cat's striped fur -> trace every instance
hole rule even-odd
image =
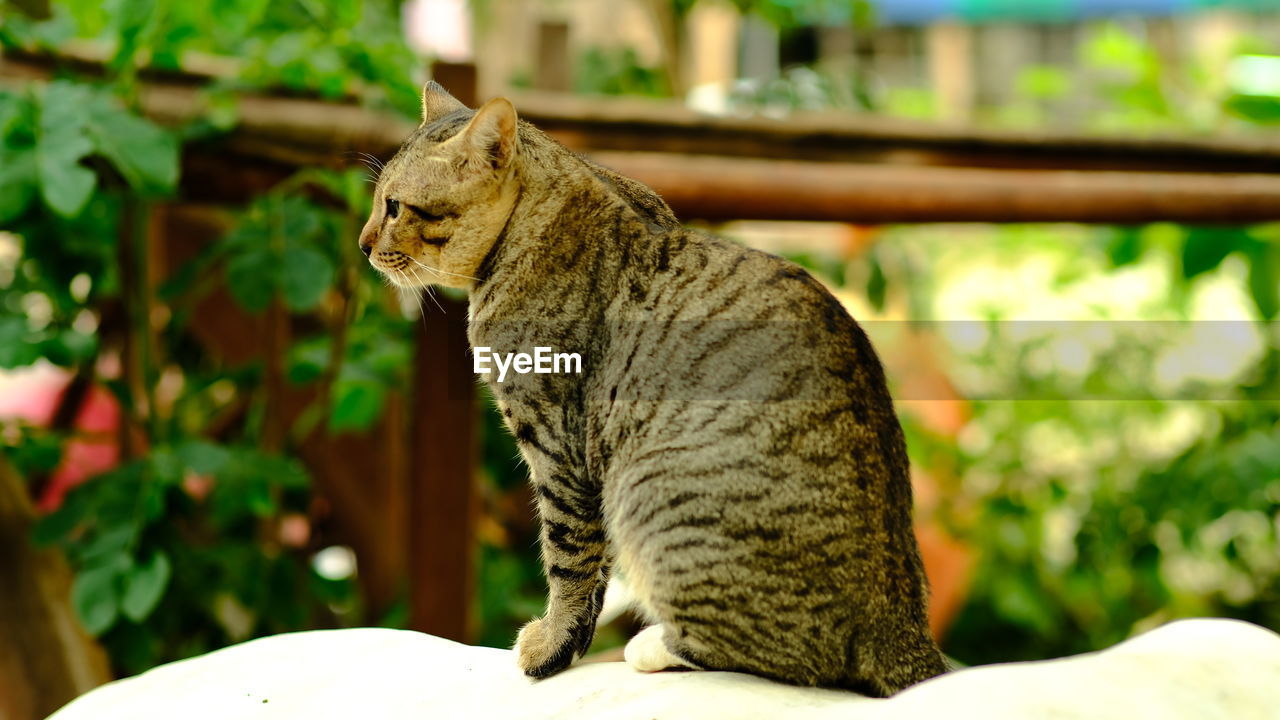
[[[528,374],[488,380],[529,468],[542,524],[541,545],[550,589],[547,613],[520,631],[517,658],[525,673],[541,678],[563,669],[586,652],[611,570],[620,570],[651,620],[661,625],[633,639],[627,658],[643,670],[675,665],[744,671],[796,684],[845,687],[884,696],[945,671],[926,619],[927,588],[911,523],[912,500],[904,441],[879,363],[865,335],[834,297],[797,265],[679,225],[665,204],[644,186],[588,163],[516,118],[511,104],[499,99],[472,113],[435,85],[424,91],[424,121],[382,173],[361,243],[377,268],[409,287],[431,282],[470,289],[470,342],[500,353],[530,352],[539,345],[582,354],[582,375]]]

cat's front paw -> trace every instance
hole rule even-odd
[[[529,622],[521,629],[514,649],[518,665],[525,674],[536,679],[542,679],[565,669],[577,659],[578,645],[572,633],[565,631],[558,631],[546,617]]]

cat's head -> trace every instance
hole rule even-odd
[[[493,99],[474,113],[440,86],[432,81],[423,89],[423,122],[381,172],[374,194],[372,212],[361,233],[358,243],[372,265],[399,287],[424,287],[431,284],[468,288],[473,284],[478,268],[505,225],[517,197],[515,169],[519,148],[516,110],[507,99]]]

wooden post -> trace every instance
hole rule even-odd
[[[954,21],[946,21],[929,26],[927,30],[927,47],[929,63],[929,75],[937,97],[937,108],[940,119],[952,122],[969,122],[972,118],[974,95],[972,33],[967,25]]]
[[[410,628],[457,641],[468,641],[474,573],[474,533],[477,496],[475,489],[475,383],[466,331],[466,304],[441,298],[446,312],[428,310],[417,327],[413,395],[411,407],[409,516]]]
[[[686,60],[691,87],[706,85],[718,85],[727,93],[738,74],[738,38],[740,30],[740,14],[732,4],[722,1],[699,3],[690,10],[687,22],[689,41]]]
[[[436,61],[432,66],[431,71],[432,79],[444,87],[457,99],[468,107],[477,107],[479,99],[476,92],[477,88],[477,66],[473,63],[467,62],[459,63]]]
[[[100,646],[83,631],[69,604],[71,573],[58,550],[34,548],[29,539],[35,517],[27,492],[17,472],[0,456],[0,589],[0,687],[0,718],[7,720],[40,720],[79,695],[111,679],[107,659]]]
[[[569,92],[572,88],[572,62],[570,57],[569,28],[568,23],[555,21],[545,21],[539,24],[534,76],[535,89],[560,92]]]

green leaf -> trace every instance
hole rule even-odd
[[[867,283],[866,292],[868,301],[877,312],[883,312],[885,306],[887,290],[887,279],[882,266],[877,257],[873,256],[869,258],[870,266],[870,273]]]
[[[97,338],[74,330],[67,330],[58,333],[40,344],[39,351],[49,362],[62,367],[73,367],[93,356],[97,346]]]
[[[260,312],[268,306],[274,293],[276,283],[275,278],[278,270],[271,251],[264,249],[255,249],[235,256],[228,263],[226,269],[226,278],[229,291],[240,305],[251,312]]]
[[[131,65],[139,51],[148,45],[157,24],[158,16],[155,0],[111,0],[109,4],[112,23],[118,41],[115,54],[110,63],[112,68],[118,71]]]
[[[9,222],[22,214],[26,210],[35,194],[38,180],[36,170],[35,153],[28,150],[11,150],[0,146],[0,225]]]
[[[349,28],[355,25],[360,19],[362,6],[361,0],[330,0],[326,5],[331,18],[331,27],[340,28]]]
[[[105,96],[99,96],[86,129],[102,155],[109,159],[133,189],[140,191],[169,192],[176,186],[179,170],[179,153],[178,142],[172,134],[148,121],[121,108]]]
[[[1280,124],[1280,97],[1272,96],[1246,95],[1235,95],[1226,99],[1223,104],[1225,112],[1252,122],[1265,125]]]
[[[91,144],[85,137],[68,138],[65,143],[43,142],[40,158],[41,191],[46,204],[59,215],[70,218],[78,215],[83,209],[96,186],[96,177],[92,171],[77,164],[93,149]]]
[[[334,387],[335,399],[328,426],[333,431],[368,429],[380,416],[385,400],[386,391],[384,386],[378,382],[359,381],[355,382],[338,382]]]
[[[153,449],[146,459],[146,468],[142,476],[141,484],[143,489],[165,485],[179,484],[184,475],[185,468],[177,453],[171,448],[162,446]]]
[[[1280,309],[1280,242],[1257,242],[1248,251],[1249,265],[1248,283],[1250,292],[1261,317],[1268,321],[1275,319]]]
[[[313,248],[305,247],[298,247],[287,253],[281,272],[281,288],[286,306],[296,311],[305,311],[314,308],[333,284],[335,271],[332,263],[324,254]]]
[[[1184,278],[1189,280],[1199,275],[1213,270],[1218,267],[1228,254],[1237,249],[1248,236],[1236,229],[1224,228],[1192,227],[1188,229],[1182,252],[1182,269]]]
[[[208,5],[209,19],[213,22],[210,30],[222,37],[238,41],[250,33],[251,28],[258,23],[269,4],[268,0],[219,0]]]
[[[1106,250],[1108,256],[1113,267],[1121,267],[1136,262],[1141,256],[1143,251],[1142,234],[1134,228],[1122,227],[1114,230],[1109,239]]]
[[[1033,66],[1024,69],[1017,78],[1017,85],[1022,93],[1035,98],[1052,99],[1064,96],[1070,90],[1071,82],[1066,72],[1060,68],[1048,66]]]
[[[0,369],[23,367],[36,361],[40,357],[39,344],[31,342],[25,319],[20,317],[2,317],[0,321]]]
[[[87,632],[94,636],[100,635],[109,629],[116,621],[120,608],[119,578],[122,570],[122,564],[128,563],[125,557],[123,563],[117,561],[99,565],[78,573],[72,585],[71,598],[73,608]]]
[[[6,8],[2,15],[4,22],[0,24],[0,40],[16,43],[31,48],[55,51],[76,35],[76,19],[63,7],[64,3],[51,4],[52,16],[45,20],[36,20],[14,10],[20,7],[20,3],[8,3],[12,8]]]
[[[231,458],[231,453],[227,448],[202,440],[193,440],[184,443],[177,448],[178,455],[187,468],[198,474],[205,475],[215,475],[221,472],[227,465]]]
[[[1145,68],[1151,53],[1138,38],[1115,23],[1109,23],[1091,34],[1082,45],[1082,57],[1086,64],[1093,67],[1122,69],[1137,74]]]
[[[39,519],[33,529],[32,539],[38,546],[50,546],[58,542],[67,540],[88,516],[94,508],[92,490],[81,486],[68,494],[59,509]]]
[[[18,429],[18,443],[5,448],[5,452],[21,475],[28,477],[36,473],[49,473],[56,469],[62,460],[65,437],[58,433],[50,433],[38,431],[26,431]]]
[[[263,477],[267,478],[272,485],[287,489],[302,489],[309,486],[309,477],[305,468],[295,459],[278,455],[267,455],[255,452],[251,457],[255,458],[255,466]]]
[[[94,151],[94,145],[84,133],[85,118],[89,95],[86,87],[56,80],[45,89],[40,116],[40,132],[37,145],[37,163],[41,192],[46,204],[59,215],[70,218],[79,215],[92,194],[97,180],[96,175],[89,169],[80,165],[81,161]]]
[[[22,123],[23,116],[29,109],[29,104],[20,96],[11,92],[0,90],[0,146],[9,147],[14,145],[10,137],[17,130],[21,129],[22,125],[30,123]]]
[[[241,218],[240,222],[225,235],[221,244],[225,246],[228,251],[234,253],[244,253],[256,249],[263,249],[271,243],[271,235],[259,217],[259,213],[256,208]]]
[[[265,479],[259,478],[257,482],[249,482],[244,489],[244,498],[249,512],[255,516],[263,518],[272,516],[278,513],[279,508],[272,492],[271,484]]]
[[[82,547],[80,551],[81,562],[92,564],[107,562],[111,559],[130,552],[137,537],[138,529],[135,524],[128,523],[120,525],[109,526],[93,535],[92,541]]]
[[[314,381],[320,377],[329,363],[330,341],[324,337],[301,341],[294,345],[290,350],[287,356],[288,368],[288,377],[291,382],[298,384],[302,384]]]
[[[163,595],[171,575],[171,564],[166,554],[162,551],[157,551],[145,564],[134,565],[124,577],[124,591],[120,606],[126,616],[136,622],[142,622],[150,615]]]
[[[323,212],[304,198],[296,195],[288,195],[270,199],[277,224],[276,230],[292,244],[308,240],[316,236],[323,226]]]

